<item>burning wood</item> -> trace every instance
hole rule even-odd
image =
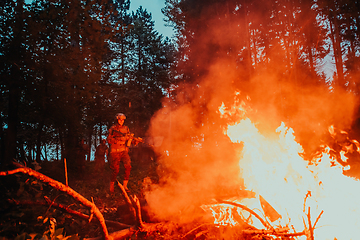
[[[267,216],[271,222],[274,222],[280,218],[281,218],[281,216],[266,200],[260,195],[259,194],[259,198],[261,206],[264,212],[265,216]]]
[[[120,184],[117,180],[117,183],[122,193],[131,212],[133,213],[134,219],[136,219],[136,224],[137,228],[141,229],[145,227],[144,226],[141,215],[141,209],[139,199],[135,196],[128,196],[128,195],[125,189],[122,184]]]
[[[315,227],[319,219],[323,212],[322,211],[312,226],[309,206],[307,215],[307,224],[304,223],[305,229],[300,232],[291,231],[289,226],[280,226],[274,227],[268,221],[253,210],[242,204],[234,202],[221,200],[217,200],[217,203],[207,206],[203,206],[203,209],[212,209],[214,214],[217,211],[223,211],[223,214],[221,215],[222,221],[217,220],[212,223],[204,223],[182,235],[181,239],[195,239],[203,236],[206,240],[207,235],[212,233],[214,228],[220,228],[218,227],[233,229],[240,235],[247,239],[255,237],[265,239],[274,239],[301,236],[306,236],[307,240],[313,240]],[[0,172],[0,176],[4,176],[21,172],[27,174],[47,183],[55,188],[68,194],[78,200],[83,204],[91,208],[91,214],[95,215],[101,225],[104,235],[95,239],[125,239],[133,235],[144,234],[146,235],[178,231],[174,225],[165,222],[155,223],[144,223],[141,216],[141,209],[139,199],[135,196],[129,196],[122,185],[119,182],[118,185],[130,211],[136,220],[136,224],[132,226],[111,221],[106,221],[94,203],[87,200],[69,187],[62,184],[29,168],[21,167],[17,169],[5,172]],[[15,204],[35,204],[52,206],[67,212],[77,217],[91,221],[91,216],[75,211],[66,206],[54,202],[49,199],[45,198],[45,201],[39,202],[8,200]],[[260,201],[266,216],[270,219],[275,221],[282,217],[263,197],[260,197]],[[260,221],[265,229],[260,229],[252,225],[252,222],[249,217],[253,216]],[[108,234],[106,225],[111,225],[125,229]],[[238,209],[248,212],[250,216],[246,219],[243,214],[239,213]],[[269,212],[274,215],[269,217]]]
[[[259,200],[264,212],[263,214],[265,217],[264,219],[258,214],[253,210],[246,206],[242,204],[235,202],[220,200],[216,201],[219,203],[207,206],[203,206],[203,209],[210,209],[212,212],[215,219],[214,224],[218,226],[227,224],[227,226],[234,226],[239,225],[243,228],[241,229],[242,235],[247,236],[255,236],[260,237],[258,239],[273,239],[272,236],[276,239],[279,237],[289,237],[306,236],[306,240],[314,240],[314,232],[316,225],[320,218],[323,213],[323,210],[317,218],[314,224],[311,223],[310,207],[308,207],[308,212],[306,213],[307,225],[304,219],[304,230],[300,232],[296,232],[292,226],[293,231],[292,232],[289,226],[280,226],[274,227],[265,219],[268,218],[273,222],[281,218],[281,215],[261,196],[259,196]],[[253,216],[262,223],[265,229],[259,229],[251,225],[250,217]],[[238,208],[242,211],[246,211],[251,215],[246,219],[243,214],[237,214],[237,218],[232,212],[240,212],[230,208],[230,207]],[[226,217],[225,215],[218,214],[214,211],[227,213]],[[193,232],[202,226],[198,227],[188,233],[189,234]],[[217,218],[222,218],[222,221],[221,221]],[[229,218],[225,220],[224,218]]]

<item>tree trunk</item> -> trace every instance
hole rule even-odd
[[[7,129],[5,145],[6,145],[5,149],[5,157],[4,155],[5,164],[9,164],[12,160],[16,158],[17,146],[17,135],[18,113],[18,108],[19,90],[17,85],[18,84],[13,82],[18,80],[9,80],[13,83],[10,83],[9,95],[8,120],[8,127]],[[13,66],[12,71],[14,73],[18,71],[20,70],[15,70],[13,69],[17,66]],[[14,79],[20,75],[18,74],[14,74]]]
[[[36,162],[40,163],[41,161],[41,149],[42,141],[43,129],[45,125],[45,121],[47,114],[47,104],[46,106],[48,99],[48,81],[50,78],[51,74],[49,74],[49,72],[50,66],[46,63],[44,63],[44,67],[43,71],[44,75],[44,92],[42,97],[41,112],[41,119],[39,123],[38,133],[36,145],[37,149],[36,158]],[[51,47],[52,46],[48,47],[51,48]]]
[[[121,42],[121,46],[120,44],[121,48],[121,71],[122,83],[124,86],[125,82],[125,70],[124,63],[125,59],[124,52],[124,37],[122,37]]]
[[[315,70],[313,56],[314,58],[311,45],[310,44],[306,47],[308,48],[309,64],[310,69],[312,77],[313,76],[315,75]]]
[[[329,21],[331,38],[333,47],[337,76],[337,80],[336,85],[341,88],[345,88],[343,65],[342,54],[340,42],[341,42],[341,38],[339,30],[337,18],[331,14],[329,14]]]
[[[18,0],[15,9],[14,38],[10,49],[12,55],[8,57],[12,65],[11,70],[11,75],[8,80],[9,84],[9,94],[8,117],[8,125],[6,137],[6,143],[4,159],[4,166],[8,164],[16,158],[17,140],[18,111],[19,102],[20,96],[19,82],[21,79],[21,71],[19,66],[21,59],[21,49],[23,21],[23,10],[24,0]]]
[[[251,33],[249,28],[248,11],[248,6],[246,3],[244,6],[244,20],[246,35],[246,47],[248,48],[248,52],[246,57],[249,70],[252,66],[252,60],[251,39],[250,40]],[[251,78],[251,75],[249,75],[249,78]]]
[[[48,162],[48,158],[46,145],[44,145],[44,161],[47,162]]]
[[[38,134],[36,142],[36,162],[40,163],[41,161],[41,144],[42,130],[44,126],[44,119],[42,119],[39,124],[38,130]],[[44,117],[43,115],[42,117]]]
[[[87,157],[87,162],[90,162],[91,158],[92,141],[92,137],[93,133],[92,128],[93,130],[93,126],[92,126],[90,127],[89,128],[88,142]]]

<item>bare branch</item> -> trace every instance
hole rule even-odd
[[[12,204],[21,205],[32,205],[47,206],[52,205],[50,206],[60,210],[65,211],[70,214],[74,216],[78,217],[82,219],[89,220],[90,216],[69,208],[68,206],[64,206],[64,205],[52,202],[51,200],[46,197],[44,201],[36,201],[20,200],[22,201],[12,199],[8,199],[8,202]],[[109,226],[115,227],[120,229],[129,228],[132,226],[130,225],[118,222],[107,220],[105,220],[106,225]]]
[[[139,199],[135,196],[130,198],[132,199],[131,200],[136,211],[136,226],[141,229],[141,228],[145,227],[144,226],[141,215],[141,208]]]
[[[131,200],[122,184],[121,185],[119,181],[117,181],[117,183],[120,189],[122,194],[125,199],[126,204],[128,205],[129,209],[133,215],[133,216],[136,221],[136,211],[133,205]]]
[[[144,227],[142,220],[141,213],[141,208],[139,199],[135,196],[133,197],[128,195],[125,189],[122,184],[121,185],[119,181],[116,182],[121,190],[122,194],[124,197],[126,202],[136,221],[136,225],[139,229],[140,228]]]
[[[318,217],[317,218],[313,226],[314,230],[315,228],[317,223],[324,211],[322,210]]]
[[[187,237],[195,232],[199,229],[203,227],[203,226],[214,225],[213,223],[204,223],[206,224],[202,224],[196,227],[188,232],[184,235],[182,237],[182,239],[188,238]]]
[[[308,213],[307,215],[309,227],[309,231],[310,237],[309,235],[310,240],[314,240],[313,227],[311,223],[310,207],[308,207]]]
[[[20,168],[8,171],[4,171],[0,172],[0,176],[5,176],[14,174],[19,173],[23,173],[36,178],[43,182],[47,183],[51,186],[61,191],[66,193],[83,204],[85,206],[89,207],[91,210],[95,215],[99,221],[103,231],[103,236],[106,240],[109,239],[109,236],[105,221],[103,216],[99,210],[96,206],[96,205],[91,202],[75,191],[71,188],[36,171],[32,169],[26,167],[22,167]]]
[[[284,228],[270,229],[272,230],[258,229],[254,230],[250,229],[247,229],[243,230],[244,235],[245,234],[250,234],[248,235],[255,234],[263,234],[276,235],[291,234],[287,232],[290,230],[288,227],[282,227]]]
[[[261,223],[268,229],[273,229],[273,227],[259,216],[257,213],[245,206],[241,204],[228,201],[219,201],[217,202],[222,203],[229,204],[234,206],[239,207],[247,211],[251,214],[255,216],[257,218],[258,218]]]

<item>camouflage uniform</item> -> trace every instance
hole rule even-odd
[[[129,180],[130,173],[131,169],[131,161],[128,153],[128,149],[127,142],[131,137],[131,135],[128,126],[123,126],[116,124],[110,128],[109,133],[107,140],[110,145],[110,167],[112,171],[110,181],[114,183],[119,172],[120,162],[122,161],[125,169],[125,173],[124,180]]]
[[[103,171],[105,164],[105,157],[107,154],[108,146],[106,144],[106,140],[102,140],[100,145],[97,146],[95,154],[95,167],[97,171]]]
[[[85,143],[83,139],[77,144],[76,149],[76,170],[80,172],[78,173],[82,173],[85,171],[86,159],[86,155],[87,155],[89,150],[89,146],[86,144]]]

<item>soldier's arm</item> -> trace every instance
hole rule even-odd
[[[114,144],[116,141],[113,135],[113,128],[111,127],[109,131],[109,134],[107,138],[107,142],[110,144]]]
[[[129,129],[130,140],[129,139],[130,144],[127,145],[130,146],[132,142],[136,147],[137,145],[137,144],[141,142],[142,143],[145,141],[141,138],[139,137],[134,137],[134,135],[132,132],[131,134]]]

